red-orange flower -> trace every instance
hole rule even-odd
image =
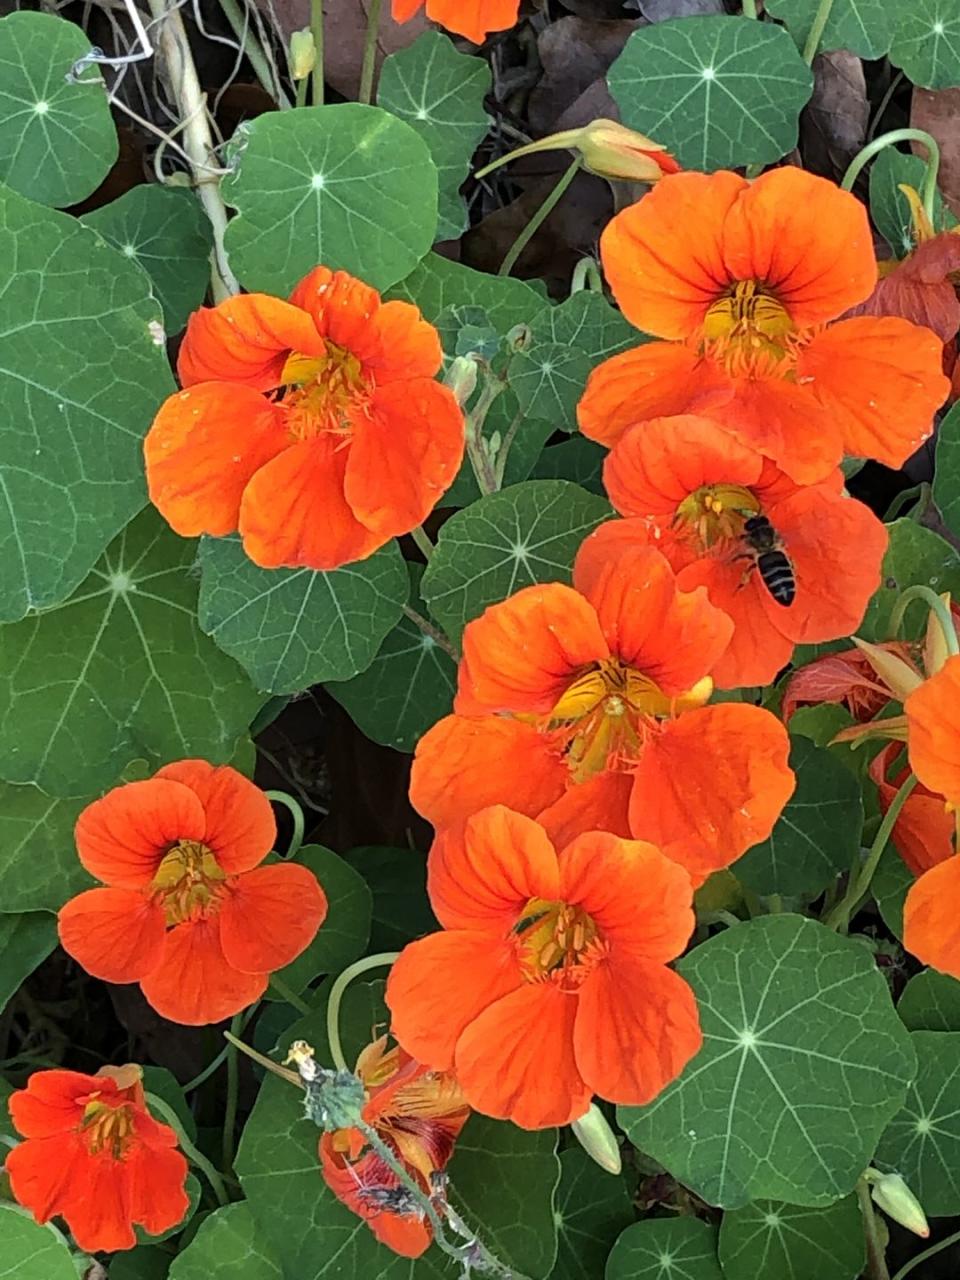
[[[8,1105],[15,1128],[25,1140],[7,1154],[5,1165],[14,1198],[44,1224],[56,1215],[64,1218],[79,1248],[89,1252],[123,1250],[135,1247],[134,1223],[155,1236],[181,1223],[190,1204],[185,1190],[188,1162],[176,1148],[177,1138],[174,1130],[152,1118],[145,1104],[140,1067],[102,1068],[95,1076],[59,1069],[34,1072],[25,1089],[12,1093]]]
[[[426,1068],[397,1047],[387,1050],[385,1035],[365,1048],[356,1063],[356,1073],[369,1091],[362,1115],[442,1214],[445,1198],[441,1177],[470,1111],[454,1075]],[[403,1257],[421,1257],[432,1241],[432,1229],[381,1156],[369,1148],[362,1133],[355,1128],[325,1133],[320,1140],[321,1167],[325,1181],[337,1197],[368,1224],[378,1240]]]
[[[183,390],[164,402],[145,440],[145,458],[150,499],[177,532],[185,536],[241,534],[248,557],[263,567],[302,566],[325,571],[365,557],[394,537],[419,525],[456,476],[463,454],[463,416],[451,391],[434,380],[442,359],[439,337],[414,306],[398,300],[383,304],[375,290],[344,272],[318,267],[297,286],[288,302],[260,293],[234,297],[192,315],[178,360]]]
[[[395,21],[402,23],[407,21],[426,5],[426,14],[429,19],[456,34],[464,36],[476,44],[481,44],[489,33],[511,29],[516,23],[521,0],[392,0],[392,14]]]
[[[634,548],[620,557],[592,557],[588,545],[576,562],[573,588],[557,583],[530,587],[491,607],[465,629],[455,714],[440,721],[419,741],[411,781],[411,802],[438,830],[454,826],[487,805],[502,804],[539,819],[560,847],[584,831],[601,829],[653,843],[688,869],[696,883],[768,836],[794,786],[786,730],[770,712],[744,704],[705,705],[713,688],[709,675],[728,644],[733,624],[708,600],[705,591],[681,592],[666,559],[651,547]]]
[[[918,877],[951,856],[954,851],[955,821],[941,797],[919,783],[905,800],[893,827],[892,842],[913,876]],[[905,759],[890,773],[902,751],[902,743],[892,742],[882,748],[870,763],[868,773],[876,785],[880,812],[886,814],[897,792],[910,775],[910,768]]]
[[[276,826],[269,800],[255,785],[231,767],[215,767],[202,760],[186,760],[163,767],[150,779],[118,787],[80,813],[75,832],[79,859],[87,871],[108,887],[88,890],[67,902],[58,915],[62,947],[92,975],[111,983],[139,983],[145,998],[165,1018],[191,1026],[217,1022],[236,1013],[262,996],[270,974],[293,961],[313,939],[326,914],[326,898],[313,873],[303,866],[285,863],[260,866],[275,841]]]
[[[823,480],[846,454],[871,457],[896,467],[931,433],[933,415],[950,388],[941,371],[941,341],[930,331],[898,318],[860,317],[829,323],[869,295],[878,277],[866,211],[854,197],[821,178],[789,167],[770,171],[751,183],[731,172],[668,174],[641,201],[618,214],[605,230],[600,245],[607,277],[624,314],[642,330],[664,339],[617,355],[594,370],[580,405],[579,424],[588,437],[611,446],[628,427],[655,417],[692,413],[708,416],[769,458],[799,484]]]
[[[767,684],[789,662],[795,644],[824,642],[848,635],[860,624],[868,602],[880,583],[880,567],[888,539],[884,525],[861,503],[842,495],[842,473],[835,471],[818,484],[800,488],[758,451],[732,438],[723,428],[704,418],[685,415],[654,420],[626,431],[604,463],[604,484],[616,510],[633,519],[602,526],[586,543],[592,555],[603,557],[609,548],[653,542],[674,568],[682,591],[704,585],[711,601],[734,620],[733,638],[711,672],[718,686],[728,688]],[[790,605],[779,603],[766,585],[745,536],[746,521],[765,517],[789,562],[796,592]]]
[[[459,835],[450,834],[430,858],[428,889],[433,908],[445,930],[408,945],[391,970],[386,992],[394,1033],[406,1050],[438,1070],[454,1070],[468,1103],[479,1111],[533,1129],[572,1121],[587,1112],[593,1093],[617,1103],[646,1104],[677,1076],[702,1043],[695,1001],[689,986],[666,965],[684,949],[694,924],[689,876],[651,845],[596,831],[581,835],[558,853],[542,828],[532,820],[498,805],[473,816]]]
[[[800,707],[828,703],[844,706],[853,718],[860,723],[872,721],[892,698],[892,692],[880,679],[870,661],[860,649],[854,648],[824,655],[794,672],[785,684],[781,709],[785,724]],[[891,641],[876,647],[906,661],[911,661],[911,646],[905,641]]]

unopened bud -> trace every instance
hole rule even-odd
[[[902,701],[924,681],[922,675],[906,661],[882,647],[863,640],[854,635],[853,640],[858,649],[862,652],[875,672],[898,699]]]
[[[940,618],[936,611],[931,609],[928,618],[923,647],[923,667],[928,678],[940,670],[950,655],[949,642]],[[956,621],[953,615],[949,593],[941,593],[940,597],[954,626],[954,634],[950,639],[956,639]]]
[[[444,379],[445,384],[454,394],[458,402],[462,407],[468,401],[476,388],[478,377],[478,367],[476,361],[467,356],[458,356],[452,360]]]
[[[294,32],[290,39],[290,73],[293,81],[301,81],[311,74],[316,65],[316,47],[314,37],[310,29],[303,29]]]
[[[892,1219],[919,1237],[926,1239],[930,1233],[928,1224],[922,1207],[902,1177],[895,1173],[879,1175],[874,1170],[872,1179],[868,1170],[868,1179],[871,1183],[871,1196],[874,1202]]]
[[[599,1107],[593,1102],[585,1115],[574,1121],[571,1126],[573,1133],[587,1154],[604,1170],[615,1175],[620,1174],[622,1167],[621,1153],[615,1137],[608,1122]]]
[[[664,146],[610,119],[600,118],[583,127],[554,134],[518,149],[478,171],[478,179],[509,160],[537,152],[564,149],[578,151],[587,170],[601,177],[655,183],[662,177],[680,171],[680,166]]]

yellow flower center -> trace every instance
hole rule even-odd
[[[219,905],[221,889],[227,874],[220,868],[213,851],[196,841],[181,841],[166,853],[149,887],[162,905],[168,927],[217,912]]]
[[[134,1110],[132,1104],[124,1103],[116,1106],[94,1099],[85,1105],[81,1122],[81,1131],[90,1154],[95,1155],[107,1150],[114,1159],[121,1159],[134,1134]]]
[[[317,357],[294,353],[287,359],[281,376],[282,384],[290,389],[282,396],[281,405],[286,412],[288,432],[298,441],[308,440],[326,432],[349,439],[357,417],[367,414],[370,386],[359,359],[348,351],[328,342],[326,355]]]
[[[772,373],[792,354],[795,327],[786,309],[773,294],[756,280],[737,281],[709,307],[703,324],[702,335],[704,350],[722,362],[731,374]]]
[[[552,902],[534,898],[528,902],[514,929],[518,941],[521,966],[527,981],[551,980],[565,990],[576,990],[589,972],[604,955],[605,949],[596,924],[592,917],[580,907],[557,901]]]
[[[712,693],[713,685],[709,677],[705,677],[690,690],[675,697],[666,696],[651,678],[613,657],[597,664],[578,676],[561,696],[547,718],[547,726],[564,749],[573,780],[581,783],[604,769],[629,769],[641,754],[645,738],[656,729],[658,721],[684,710],[703,705]]]
[[[705,551],[725,541],[738,538],[742,535],[746,519],[760,512],[761,506],[754,494],[746,487],[729,484],[706,485],[694,491],[678,505],[673,522],[674,527],[685,533],[698,544],[698,550]]]

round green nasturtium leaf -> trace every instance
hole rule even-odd
[[[591,492],[603,497],[602,469],[608,450],[580,435],[576,435],[567,440],[548,446],[541,454],[532,472],[533,479],[566,479]]]
[[[892,1005],[887,985],[866,948],[796,914],[762,917],[728,929],[704,943],[677,964],[677,971],[691,984],[699,1003],[705,1045],[677,1080],[647,1107],[620,1107],[619,1119],[634,1144],[712,1204],[734,1209],[760,1197],[820,1208],[851,1192],[888,1120],[900,1109],[917,1065],[910,1039]]]
[[[48,13],[15,12],[0,20],[0,182],[38,203],[62,208],[82,201],[98,187],[118,157],[118,141],[102,77],[94,65],[83,70],[77,83],[67,79],[75,63],[92,49],[89,35],[73,24]]]
[[[568,1148],[560,1154],[561,1178],[557,1193],[556,1218],[558,1229],[558,1258],[548,1280],[597,1280],[602,1276],[605,1262],[616,1239],[634,1220],[631,1199],[624,1178],[601,1171],[584,1150],[578,1146]]]
[[[911,0],[910,4],[896,6],[896,18],[890,55],[891,62],[902,70],[915,85],[929,89],[944,89],[960,86],[960,13],[954,0]]]
[[[332,851],[320,845],[303,846],[291,861],[305,866],[314,873],[328,900],[328,913],[313,941],[292,963],[279,971],[278,975],[293,992],[301,993],[317,975],[338,973],[363,954],[367,947],[370,935],[372,907],[372,893],[360,873]],[[268,989],[267,998],[283,998]]]
[[[469,221],[460,188],[470,173],[472,155],[489,128],[490,120],[483,102],[493,83],[489,66],[484,59],[459,53],[447,35],[431,31],[420,36],[413,44],[385,58],[378,86],[378,104],[411,126],[427,144],[439,177],[439,219],[436,240],[456,239],[466,230]]]
[[[198,755],[217,764],[231,759],[241,736],[263,700],[240,669],[201,631],[196,619],[198,584],[192,572],[196,543],[178,538],[152,509],[147,509],[116,539],[76,593],[59,608],[0,629],[0,776],[13,783],[34,783],[53,796],[85,796],[111,787],[131,760],[143,758],[152,770],[169,761]]]
[[[944,538],[907,517],[889,524],[889,543],[881,569],[881,585],[869,603],[863,623],[857,634],[864,639],[879,641],[890,639],[890,614],[899,595],[910,585],[927,585],[939,594],[949,590],[955,598],[960,598],[960,555]],[[924,632],[928,610],[920,601],[909,606],[901,634],[913,638],[919,638]]]
[[[811,1209],[769,1200],[758,1201],[724,1214],[720,1228],[718,1250],[725,1280],[858,1280],[865,1262],[865,1243],[859,1206],[855,1196],[848,1196],[825,1208]]]
[[[212,243],[211,227],[194,193],[187,190],[157,185],[138,185],[113,202],[83,216],[82,222],[95,230],[123,255],[137,263],[149,275],[155,296],[162,306],[167,334],[174,334],[183,329],[191,312],[203,303],[209,279],[209,259]]]
[[[369,947],[372,954],[399,950],[408,942],[440,928],[431,908],[426,889],[426,856],[417,849],[401,849],[378,846],[360,846],[345,854],[346,861],[360,872],[372,892],[373,912]]]
[[[845,765],[824,748],[817,747],[808,739],[798,735],[791,740],[790,765],[797,777],[797,787],[767,840],[749,850],[735,865],[736,878],[759,895],[816,896],[852,865],[859,849],[863,820],[863,806],[859,782]]]
[[[0,1012],[23,982],[51,953],[57,945],[57,931],[55,917],[42,911],[15,915],[0,915]]]
[[[895,937],[903,939],[903,912],[906,898],[915,878],[892,844],[887,846],[880,860],[871,885],[871,892],[884,923]]]
[[[32,785],[13,786],[0,782],[0,846],[5,851],[0,863],[0,911],[13,913],[43,911],[56,912],[70,898],[95,883],[81,866],[75,848],[73,830],[79,813],[95,796],[67,801],[48,796]]]
[[[425,141],[407,124],[378,107],[347,103],[265,114],[240,126],[230,152],[235,171],[222,182],[223,197],[238,212],[227,228],[225,243],[232,267],[247,289],[288,294],[303,276],[319,264],[347,271],[382,291],[408,275],[433,244],[437,223],[437,171]]]
[[[619,1236],[607,1261],[604,1280],[724,1280],[717,1257],[717,1231],[711,1224],[696,1218],[685,1216],[672,1218],[648,1219],[630,1226]]]
[[[167,1280],[173,1256],[164,1249],[159,1247],[141,1245],[132,1250],[115,1254],[110,1261],[109,1272],[109,1280]]]
[[[419,738],[436,722],[451,711],[456,685],[456,663],[431,634],[426,633],[410,618],[403,615],[393,630],[388,633],[371,665],[348,681],[326,683],[327,691],[341,703],[364,734],[371,740],[401,751],[412,752]],[[421,566],[410,564],[412,605],[422,617],[426,611],[417,589],[422,570]]]
[[[584,538],[612,514],[607,502],[567,481],[527,481],[486,497],[454,515],[441,529],[435,551],[422,580],[421,590],[431,612],[454,642],[458,642],[464,625],[490,605],[529,585],[541,582],[570,582],[575,555]]]
[[[385,297],[413,302],[431,324],[438,325],[445,313],[455,321],[458,310],[469,308],[482,310],[487,322],[502,336],[516,325],[526,323],[544,307],[546,294],[533,283],[512,278],[489,275],[431,253],[424,258],[411,273],[389,291]],[[448,358],[456,354],[448,340],[456,337],[460,330],[459,323],[450,323],[447,332],[441,331],[445,354]]]
[[[58,604],[80,583],[109,542],[145,503],[142,439],[158,406],[173,388],[158,307],[143,273],[76,220],[0,189],[0,621],[16,621],[29,612]]]
[[[3,1260],[2,1264],[8,1275],[16,1280],[78,1280],[70,1251],[63,1236],[51,1225],[40,1226],[26,1209],[7,1203],[0,1203],[0,1254]]]
[[[819,51],[846,50],[864,59],[879,59],[889,51],[892,38],[896,6],[889,0],[834,0],[819,46]],[[800,49],[804,48],[818,10],[818,0],[767,0],[766,9],[774,17],[784,22]]]
[[[739,16],[713,15],[666,20],[640,29],[633,33],[608,74],[608,82],[624,123],[668,147],[683,167],[706,171],[776,161],[797,145],[799,114],[811,96],[814,78],[787,31],[770,23],[744,22]]]
[[[915,246],[911,232],[912,222],[910,205],[900,188],[901,184],[911,186],[919,193],[922,189],[926,168],[925,162],[918,156],[888,147],[879,153],[870,166],[869,187],[869,201],[871,218],[877,229],[887,242],[896,257],[901,258],[912,252]],[[946,230],[957,224],[938,188],[934,196],[933,224],[936,231]]]
[[[281,1263],[284,1275],[303,1280],[332,1280],[336,1277],[374,1277],[378,1280],[454,1280],[455,1268],[434,1246],[417,1262],[402,1258],[377,1243],[369,1228],[334,1197],[321,1177],[317,1152],[320,1130],[304,1117],[301,1092],[274,1076],[267,1076],[241,1139],[236,1168],[259,1230]],[[546,1277],[555,1263],[557,1246],[554,1201],[560,1170],[555,1152],[556,1130],[527,1131],[474,1114],[465,1127],[448,1168],[451,1202],[497,1256],[520,1276]],[[345,1059],[350,1065],[388,1020],[382,1001],[383,983],[354,982],[347,990],[339,1014],[340,1031]],[[318,1063],[329,1065],[324,1008],[320,1008],[285,1031],[277,1059],[293,1039],[304,1039],[315,1048]]]
[[[917,1031],[960,1032],[960,982],[954,978],[932,969],[926,969],[909,980],[897,1005],[897,1011],[908,1030]]]
[[[189,1245],[173,1260],[169,1270],[169,1280],[230,1280],[242,1276],[243,1280],[283,1280],[283,1271],[257,1228],[248,1205],[240,1202],[217,1209],[203,1221]]]
[[[295,693],[324,680],[347,679],[369,666],[383,641],[400,617],[410,591],[407,571],[395,541],[363,560],[328,573],[303,569],[262,569],[246,558],[239,538],[202,539],[199,557],[201,576],[198,612],[201,627],[223,651],[241,664],[257,688],[271,694]]]
[[[937,435],[933,489],[933,497],[947,528],[955,535],[960,534],[960,403],[953,406],[940,423]]]
[[[874,1162],[883,1169],[889,1168],[899,1173],[919,1200],[928,1216],[951,1216],[960,1212],[960,1032],[917,1031],[911,1034],[918,1061],[918,1073],[908,1092],[903,1108],[893,1119],[881,1139]]]

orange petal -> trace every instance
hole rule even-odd
[[[517,23],[520,0],[465,0],[431,0],[427,0],[427,16],[450,32],[461,35],[476,44],[482,44],[488,34],[497,31],[509,30]]]
[[[904,907],[904,946],[922,963],[956,978],[960,978],[960,858],[953,856],[923,874],[909,890]]]
[[[628,810],[633,781],[631,774],[614,770],[604,770],[580,784],[570,785],[563,795],[537,815],[537,820],[544,828],[556,848],[563,848],[583,833],[600,830],[624,838],[631,837]]]
[[[267,986],[267,974],[243,974],[228,964],[221,944],[217,919],[213,917],[178,925],[168,932],[160,965],[140,984],[145,999],[163,1018],[185,1025],[205,1025],[231,1017],[260,998]]]
[[[955,656],[948,659],[942,668],[907,697],[904,706],[908,724],[908,753],[911,767],[922,784],[930,791],[943,796],[955,804],[960,802],[960,681],[960,657]]]
[[[731,279],[760,281],[786,307],[795,327],[802,328],[831,320],[870,295],[878,276],[867,210],[859,200],[830,181],[791,166],[770,170],[748,186],[730,211],[724,227],[723,253]]]
[[[385,997],[392,1016],[391,1031],[403,1049],[420,1062],[436,1070],[452,1069],[456,1044],[465,1027],[494,1002],[520,986],[523,981],[514,945],[508,941],[499,941],[489,934],[457,930],[433,934],[407,945],[390,970]]]
[[[592,1089],[582,1081],[574,1055],[574,1028],[579,999],[550,982],[526,983],[493,1004],[469,1023],[457,1042],[455,1064],[457,1078],[471,1107],[483,1114],[509,1120],[525,1130],[567,1124],[583,1115],[590,1106]]]
[[[624,516],[672,518],[681,502],[704,486],[721,484],[751,487],[761,478],[764,460],[758,452],[737,440],[711,420],[693,415],[679,415],[674,417],[652,419],[627,431],[615,444],[604,465],[604,486],[615,508]]]
[[[700,360],[693,349],[681,343],[652,342],[619,354],[596,366],[589,377],[577,411],[578,423],[584,436],[610,447],[630,428],[653,418],[693,413],[699,401],[709,402],[717,395],[722,397],[728,381],[714,365]]]
[[[280,411],[258,392],[246,386],[222,382],[203,382],[170,396],[161,407],[143,443],[149,497],[174,530],[182,536],[222,536],[236,532],[243,490],[259,469],[291,444]]]
[[[503,717],[493,716],[474,718],[447,716],[431,728],[418,743],[411,773],[410,798],[414,808],[438,828],[459,822],[489,805],[506,804],[515,811],[534,816],[563,795],[569,771],[563,758],[533,725]]]
[[[357,357],[365,366],[380,355],[382,346],[378,325],[381,302],[379,293],[371,286],[342,270],[334,271],[324,266],[318,266],[300,281],[290,296],[290,304],[308,314],[318,334]]]
[[[367,364],[374,373],[378,387],[391,382],[435,377],[442,365],[442,348],[438,332],[434,326],[423,319],[419,309],[410,303],[396,300],[383,304],[376,316],[376,327],[380,343],[380,353]]]
[[[573,578],[577,591],[588,597],[611,562],[638,548],[651,547],[658,548],[661,540],[656,527],[644,519],[639,518],[612,519],[598,526],[580,545],[574,562]]]
[[[389,540],[389,535],[374,534],[358,520],[344,496],[344,479],[349,448],[339,448],[333,435],[327,434],[290,447],[259,470],[244,491],[240,509],[239,528],[248,557],[263,568],[304,567],[325,572],[367,557]]]
[[[378,386],[371,400],[369,417],[357,422],[347,460],[343,494],[357,519],[384,538],[407,533],[424,520],[456,478],[464,453],[464,416],[451,390],[425,377]]]
[[[182,1222],[188,1211],[190,1203],[185,1187],[188,1168],[186,1159],[179,1151],[171,1149],[159,1150],[142,1147],[134,1150],[124,1163],[129,1189],[129,1208],[131,1220],[152,1235],[159,1235]]]
[[[33,1139],[22,1143],[6,1153],[4,1168],[15,1200],[30,1211],[39,1223],[45,1223],[57,1213],[65,1217],[78,1246],[91,1251],[132,1247],[136,1241],[129,1220],[111,1223],[109,1230],[101,1226],[102,1206],[90,1203],[89,1196],[93,1189],[94,1169],[109,1163],[91,1159],[77,1132],[72,1134]]]
[[[34,1071],[28,1079],[26,1087],[11,1094],[8,1100],[9,1111],[17,1132],[25,1138],[43,1138],[71,1132],[76,1129],[90,1094],[104,1087],[100,1078],[82,1073],[60,1069]]]
[[[148,886],[170,847],[182,840],[203,841],[207,821],[203,808],[196,794],[177,782],[154,778],[117,787],[84,809],[77,820],[75,834],[79,859],[86,870],[97,879],[113,886],[134,889]]]
[[[190,759],[166,765],[156,772],[155,778],[172,780],[190,788],[201,802],[205,815],[205,830],[200,840],[214,852],[221,869],[231,876],[259,865],[276,841],[276,822],[271,804],[264,792],[241,773],[228,766],[215,766],[204,760]]]
[[[903,804],[894,826],[892,840],[901,857],[914,876],[918,876],[952,856],[955,851],[956,828],[954,814],[947,810],[943,797],[930,792],[920,784],[916,786]],[[910,774],[906,764],[898,770],[891,781],[887,781],[888,770],[901,751],[901,743],[893,742],[885,746],[870,763],[869,774],[877,786],[880,811],[885,815],[900,787]]]
[[[839,322],[818,334],[798,353],[797,379],[811,389],[833,419],[835,434],[847,454],[875,459],[896,469],[931,435],[934,415],[949,394],[949,381],[942,373],[942,342],[933,332],[898,318],[859,317]]]
[[[607,658],[610,653],[594,608],[578,591],[557,582],[527,587],[488,609],[465,627],[456,709],[461,715],[503,711],[548,713],[583,668]]]
[[[721,171],[713,174],[681,173],[665,177],[646,196],[614,217],[601,236],[601,254],[606,277],[623,313],[637,328],[661,338],[682,339],[693,336],[701,327],[708,309],[735,279],[724,257],[725,221],[748,185],[743,178],[731,172]],[[677,234],[682,227],[697,228],[694,235]]]
[[[677,973],[659,965],[619,957],[597,967],[587,978],[580,990],[574,1037],[577,1066],[592,1090],[607,1100],[628,1105],[640,1105],[650,1102],[677,1076],[702,1045],[697,1005],[692,989]]]
[[[793,673],[785,686],[782,704],[782,718],[787,724],[799,706],[824,703],[845,704],[855,719],[864,722],[873,719],[890,700],[890,691],[881,683],[869,661],[857,648],[823,656]],[[906,646],[903,641],[882,647],[905,656]]]
[[[796,779],[788,764],[789,740],[785,727],[767,710],[742,704],[726,703],[692,710],[663,725],[661,732],[648,740],[635,773],[630,814],[634,835],[658,846],[670,858],[685,866],[697,886],[712,872],[730,864],[751,846],[767,838],[794,790]]]
[[[391,12],[394,20],[399,23],[404,23],[409,20],[412,16],[422,8],[424,0],[392,0],[392,8]]]
[[[695,919],[692,908],[692,887],[688,873],[647,842],[620,839],[604,831],[595,831],[579,836],[560,853],[560,900],[580,906],[594,919],[613,957],[629,957],[640,962],[662,963],[676,958],[683,951],[693,931]]]
[[[183,387],[210,380],[241,383],[260,392],[279,387],[283,368],[290,351],[319,357],[325,353],[326,345],[309,315],[298,307],[269,295],[253,293],[229,298],[214,308],[201,308],[190,317],[178,360],[178,374]]]
[[[274,972],[292,962],[313,940],[327,913],[327,899],[314,874],[306,867],[292,863],[281,863],[256,868],[231,880],[219,913],[220,940],[227,963],[242,973],[261,974]]]
[[[140,981],[156,968],[162,958],[166,928],[163,910],[141,892],[117,888],[104,888],[85,891],[67,902],[58,914],[59,937],[64,949],[91,975],[107,982],[124,983]]]

